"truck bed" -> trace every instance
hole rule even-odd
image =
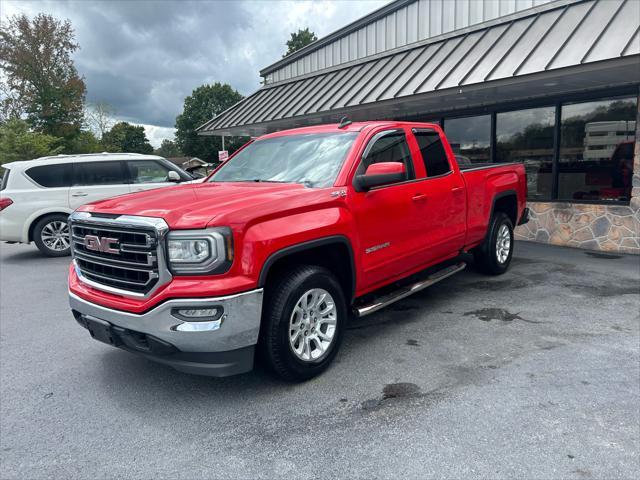
[[[472,246],[484,238],[491,216],[491,212],[496,195],[508,192],[518,196],[522,203],[526,195],[526,185],[524,165],[520,163],[476,163],[472,164],[458,165],[466,185],[467,199],[467,244]],[[521,210],[525,205],[521,205]]]

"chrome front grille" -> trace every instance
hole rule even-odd
[[[76,270],[81,280],[96,288],[120,294],[135,296],[147,296],[171,277],[164,263],[164,250],[162,241],[167,229],[163,220],[144,217],[120,216],[115,218],[92,216],[84,212],[73,213],[70,219],[73,258]]]

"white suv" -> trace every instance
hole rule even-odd
[[[117,195],[192,181],[193,177],[162,157],[147,155],[123,153],[81,155],[62,155],[9,163],[0,166],[5,170],[0,189],[0,241],[28,243],[33,241],[44,255],[51,256],[64,256],[70,253],[70,244],[67,217],[74,210],[83,204]]]

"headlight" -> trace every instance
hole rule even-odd
[[[224,227],[218,227],[204,230],[174,231],[169,233],[167,240],[168,263],[173,273],[182,275],[197,274],[222,273],[230,267],[233,258],[232,237],[231,229]]]
[[[212,252],[212,245],[210,241],[206,239],[169,239],[168,249],[169,251],[169,256],[172,263],[200,263],[213,256],[217,256],[217,252]]]

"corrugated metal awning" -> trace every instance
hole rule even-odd
[[[207,135],[254,135],[282,128],[327,121],[348,113],[353,120],[395,117],[394,113],[410,109],[423,112],[460,109],[460,102],[469,105],[537,95],[640,82],[640,2],[636,0],[590,0],[558,6],[500,23],[467,29],[443,39],[437,39],[338,68],[264,87],[200,127],[199,133]],[[448,99],[457,103],[443,108],[443,102]],[[534,82],[541,91],[532,92],[530,82]]]

